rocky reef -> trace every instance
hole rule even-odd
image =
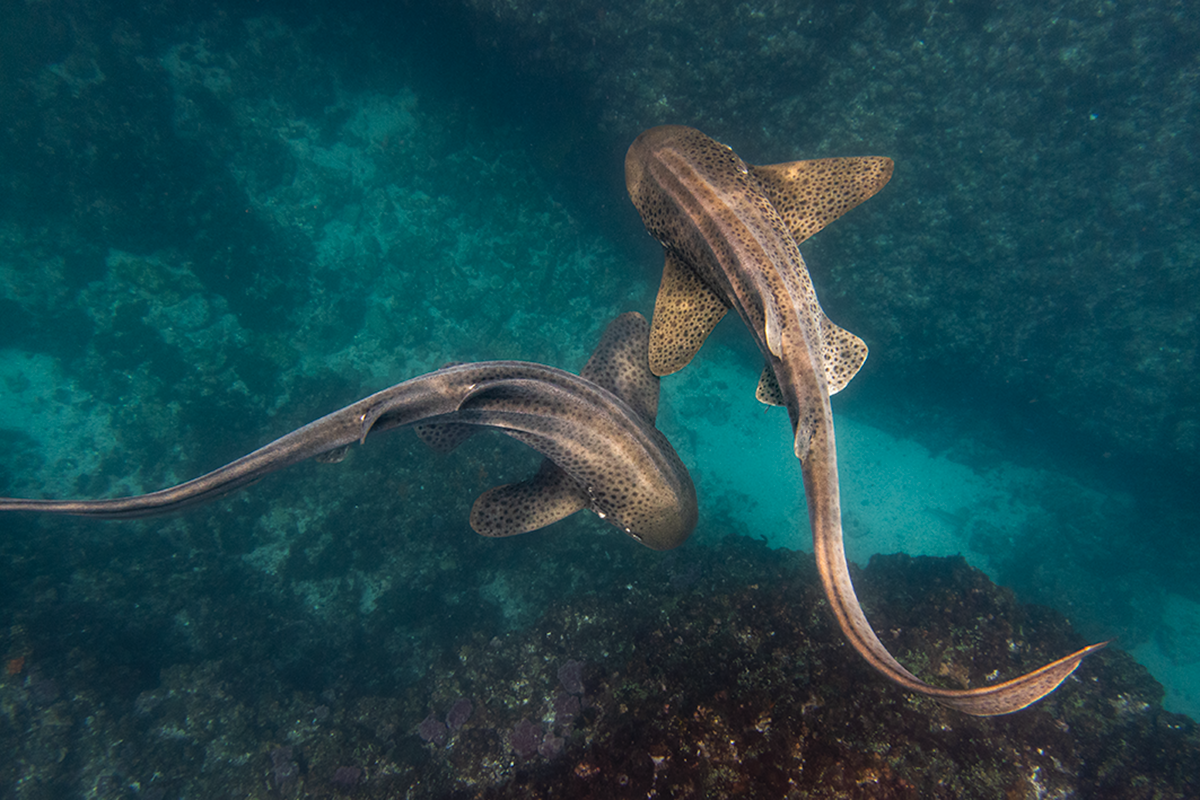
[[[322,623],[306,605],[282,603],[277,592],[222,594],[213,571],[237,572],[195,552],[192,571],[165,576],[139,558],[126,566],[157,591],[188,592],[204,610],[178,610],[171,624],[160,602],[130,603],[118,613],[97,612],[121,593],[101,567],[76,566],[76,581],[95,581],[94,596],[69,598],[23,588],[24,605],[0,641],[8,668],[0,679],[0,744],[7,754],[0,776],[14,798],[427,797],[1039,797],[1098,796],[1181,798],[1196,796],[1194,757],[1200,734],[1193,721],[1160,709],[1161,688],[1119,648],[1092,657],[1053,695],[1030,709],[1003,718],[970,718],[900,691],[880,678],[843,642],[828,614],[810,558],[738,538],[661,557],[626,543],[598,551],[605,533],[578,531],[528,547],[548,568],[509,599],[535,610],[527,627],[501,624],[495,614],[470,620],[452,609],[496,603],[466,565],[430,567],[437,578],[411,592],[438,595],[421,607],[393,592],[368,617]],[[1028,669],[1082,643],[1061,615],[1021,604],[959,559],[876,557],[857,577],[868,613],[902,660],[919,673],[953,686],[977,685]],[[137,632],[168,624],[176,630],[158,641]],[[184,636],[209,640],[189,658]],[[399,671],[386,655],[406,652],[408,669]],[[440,623],[424,627],[411,617],[419,613]],[[483,548],[505,548],[513,542],[481,542]]]
[[[952,508],[944,511],[1017,591],[1070,611],[1079,625],[1145,633],[1158,605],[1196,598],[1195,509],[1172,485],[1195,474],[1197,431],[1194,147],[1196,23],[1179,4],[997,6],[932,0],[892,5],[506,2],[326,6],[315,2],[98,4],[62,1],[0,7],[0,445],[0,493],[86,497],[146,491],[189,478],[368,392],[458,359],[527,358],[577,370],[601,327],[620,310],[649,310],[661,257],[624,198],[619,160],[633,135],[658,121],[697,124],[756,162],[853,153],[891,154],[899,169],[884,193],[804,246],[827,310],[877,353],[847,394],[870,422],[895,430],[917,429],[963,460],[1066,450],[1122,474],[1120,489],[1089,479],[1031,487],[1046,515],[1023,530],[995,530]],[[0,794],[16,798],[429,797],[997,797],[1195,797],[1196,723],[1161,710],[1162,689],[1116,645],[1094,657],[1048,701],[1002,720],[969,719],[886,685],[847,648],[829,619],[808,557],[739,537],[738,507],[706,507],[695,542],[664,558],[580,519],[540,535],[498,542],[479,539],[465,525],[474,494],[535,465],[521,446],[484,436],[442,459],[402,434],[334,465],[306,464],[193,514],[117,525],[9,516],[0,521]],[[1059,613],[1022,605],[960,560],[877,558],[855,575],[868,613],[890,647],[921,676],[959,687],[1011,676],[1083,644]],[[1159,636],[1183,666],[1196,662],[1195,637],[1183,626]],[[684,405],[723,415],[724,382]]]

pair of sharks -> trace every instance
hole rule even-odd
[[[485,536],[506,536],[539,529],[586,508],[648,547],[662,551],[683,544],[698,520],[695,490],[685,465],[655,425],[660,378],[686,366],[723,315],[732,307],[750,330],[766,362],[756,393],[761,402],[786,406],[794,431],[794,450],[801,463],[817,564],[827,599],[846,638],[872,667],[904,688],[975,716],[999,715],[1022,709],[1057,688],[1087,655],[1105,645],[1095,644],[1010,681],[961,691],[928,685],[903,667],[887,650],[868,623],[851,583],[843,547],[834,431],[829,397],[847,384],[866,360],[866,344],[830,321],[821,309],[798,244],[883,188],[893,173],[890,159],[873,157],[821,159],[763,166],[746,165],[730,148],[691,128],[665,125],[642,133],[628,151],[625,167],[628,191],[648,230],[662,245],[667,256],[651,325],[638,313],[623,314],[610,324],[580,376],[540,364],[512,361],[458,364],[397,384],[308,424],[221,468],[175,487],[134,497],[76,501],[0,498],[0,511],[29,511],[117,519],[163,514],[203,503],[254,482],[269,473],[310,458],[338,461],[348,447],[391,429],[410,425],[431,446],[448,452],[481,428],[495,428],[539,451],[545,458],[533,478],[485,491],[471,509],[471,526]]]

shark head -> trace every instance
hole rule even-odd
[[[681,126],[659,126],[642,133],[629,148],[625,164],[627,190],[646,227],[664,247],[666,258],[652,325],[649,354],[652,371],[663,376],[686,366],[728,308],[736,308],[770,357],[780,358],[785,331],[807,321],[822,329],[801,332],[820,352],[811,354],[828,368],[831,393],[845,385],[865,359],[866,349],[861,341],[829,323],[819,308],[798,244],[879,191],[892,176],[892,160],[881,157],[827,158],[761,166],[745,163],[732,149],[697,130]]]

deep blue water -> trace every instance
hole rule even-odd
[[[1168,709],[1200,714],[1200,595],[1194,485],[1200,444],[1200,397],[1196,377],[1196,29],[1183,8],[1067,5],[1044,11],[938,3],[731,11],[699,3],[674,22],[619,6],[490,12],[472,4],[438,15],[391,7],[81,6],[54,3],[4,11],[0,114],[6,119],[0,217],[0,493],[13,496],[104,497],[149,491],[191,478],[375,390],[460,360],[523,359],[579,371],[608,320],[629,309],[651,314],[662,258],[623,192],[622,157],[633,134],[662,121],[694,125],[726,141],[752,164],[837,155],[891,155],[898,167],[889,187],[802,247],[829,316],[871,345],[867,367],[834,404],[847,429],[843,451],[851,558],[864,563],[873,553],[959,554],[1026,600],[1062,611],[1087,639],[1116,638],[1166,685]],[[0,521],[7,631],[0,636],[10,684],[58,701],[85,674],[96,697],[149,704],[217,661],[269,668],[286,687],[319,696],[326,714],[346,694],[402,695],[431,669],[530,625],[555,602],[616,586],[631,569],[689,586],[701,573],[688,552],[729,548],[729,535],[807,551],[808,530],[784,413],[759,410],[752,393],[760,366],[748,335],[728,319],[685,373],[663,380],[661,425],[695,475],[702,516],[693,540],[664,563],[590,515],[518,539],[482,540],[466,524],[476,494],[535,469],[537,456],[501,436],[478,436],[449,457],[430,452],[406,431],[354,452],[341,465],[303,464],[203,509],[166,520],[118,523],[7,517]],[[54,772],[42,753],[24,756],[25,776]],[[283,787],[292,755],[272,749],[276,782]],[[103,763],[93,751],[72,763]]]

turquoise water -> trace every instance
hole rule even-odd
[[[892,155],[898,172],[888,188],[802,247],[830,317],[869,342],[868,367],[835,402],[849,557],[864,566],[875,553],[963,557],[1021,599],[1060,611],[1086,640],[1116,639],[1165,686],[1165,709],[1200,716],[1200,595],[1194,488],[1200,444],[1196,375],[1196,31],[1170,8],[1063,7],[1033,27],[1023,11],[937,3],[880,11],[697,8],[684,25],[665,25],[659,8],[486,9],[467,4],[445,17],[360,6],[343,18],[332,8],[86,12],[8,11],[3,101],[9,108],[0,238],[0,494],[37,497],[109,497],[155,490],[195,476],[371,392],[459,360],[522,359],[579,371],[608,320],[627,310],[651,313],[662,257],[623,193],[623,150],[638,130],[667,121],[700,126],[755,164],[832,155]],[[809,551],[807,519],[785,414],[753,400],[759,358],[737,320],[725,320],[688,370],[664,380],[659,423],[693,473],[701,519],[691,542],[664,562],[589,515],[513,540],[482,540],[466,524],[476,494],[535,469],[537,456],[501,436],[477,437],[449,457],[430,452],[404,431],[359,450],[339,465],[303,464],[202,509],[162,520],[116,523],[7,517],[0,521],[9,731],[51,730],[50,710],[72,736],[42,735],[3,776],[16,796],[138,796],[159,791],[115,740],[151,718],[161,740],[195,741],[187,759],[288,793],[319,764],[362,769],[347,752],[321,763],[315,734],[330,714],[371,730],[420,764],[421,682],[449,662],[465,672],[438,678],[439,704],[477,688],[489,644],[528,632],[548,608],[639,580],[688,587],[738,547]],[[195,686],[254,692],[311,697],[313,720],[240,719],[236,710],[197,702],[183,717],[154,716]],[[382,722],[351,703],[360,696],[393,698],[395,714]],[[177,720],[206,714],[230,732],[208,740]],[[516,717],[536,691],[514,680],[504,707]],[[502,786],[513,755],[501,745],[485,775]],[[181,778],[155,796],[201,796]],[[489,724],[505,730],[513,723],[493,707]],[[339,792],[367,779],[344,772]]]

